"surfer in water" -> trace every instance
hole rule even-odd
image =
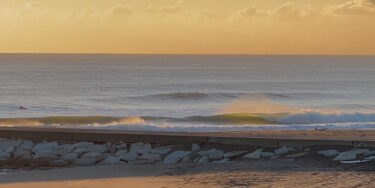
[[[19,110],[25,110],[29,109],[25,107],[21,105],[21,106],[18,107]]]

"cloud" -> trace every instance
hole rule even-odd
[[[243,17],[261,16],[265,16],[266,14],[266,12],[261,10],[259,10],[253,6],[248,6],[250,7],[247,7],[237,12],[237,14]]]
[[[116,15],[120,16],[127,15],[131,14],[132,12],[130,8],[126,6],[122,6],[120,5],[118,6],[112,7],[110,11],[111,16],[112,15]]]
[[[375,12],[375,0],[351,0],[353,1],[349,1],[343,4],[341,4],[333,8],[333,12],[337,14],[357,15],[363,15]]]
[[[34,2],[28,2],[25,4],[25,8],[32,9],[38,8],[39,6],[40,5]]]
[[[274,18],[280,21],[297,21],[302,20],[311,19],[319,15],[319,13],[311,8],[309,5],[306,5],[302,7],[296,7],[298,6],[294,3],[292,2],[288,2],[281,5],[273,10],[272,13],[273,18]]]
[[[182,10],[181,6],[180,6],[182,2],[180,2],[176,5],[163,7],[156,8],[152,7],[148,7],[147,10],[148,11],[152,13],[156,13],[169,14],[173,14],[181,12]]]

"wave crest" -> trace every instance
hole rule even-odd
[[[371,113],[332,113],[310,112],[301,112],[303,113],[290,114],[280,118],[276,121],[279,123],[286,124],[305,124],[322,123],[326,123],[359,122],[375,122],[375,114]]]

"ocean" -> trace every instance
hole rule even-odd
[[[349,56],[237,55],[135,55],[39,54],[0,54],[0,126],[30,126],[105,129],[170,131],[222,131],[265,130],[269,129],[308,130],[316,128],[339,129],[375,129],[375,56]]]

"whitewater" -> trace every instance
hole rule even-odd
[[[98,55],[60,54],[0,54],[0,126],[22,126],[101,129],[172,131],[207,131],[278,130],[345,129],[375,129],[375,56],[261,56],[239,55]]]

